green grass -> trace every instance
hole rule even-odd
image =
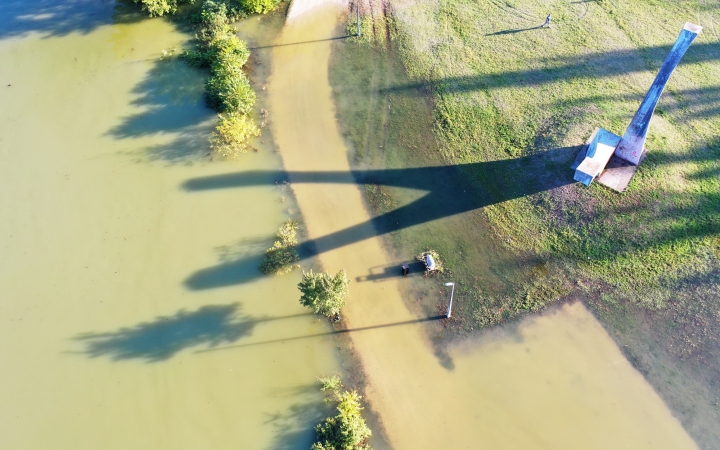
[[[720,15],[720,10],[702,2],[592,2],[580,5],[557,2],[476,2],[462,1],[420,2],[397,10],[401,55],[412,78],[431,82],[435,103],[435,124],[445,159],[458,163],[505,159],[581,144],[595,126],[602,126],[621,134],[628,122],[684,21],[706,19],[711,27]],[[512,246],[549,258],[563,257],[589,276],[605,282],[650,307],[661,307],[685,279],[718,270],[717,237],[720,227],[720,122],[716,114],[706,113],[720,106],[720,65],[717,59],[717,37],[708,32],[697,38],[685,62],[673,76],[652,125],[647,145],[651,152],[627,192],[619,195],[600,186],[585,187],[571,186],[489,206],[485,211],[499,237],[509,239]],[[555,16],[553,28],[492,35],[500,31],[528,29],[540,22],[547,9]],[[418,31],[417,25],[423,14],[432,14],[431,30]],[[543,176],[544,167],[527,167],[523,176]],[[700,98],[694,93],[705,90],[709,97]],[[479,179],[480,183],[491,185],[492,180]]]
[[[470,0],[391,1],[391,17],[363,23],[363,39],[337,44],[331,73],[342,129],[355,150],[355,168],[395,168],[457,164],[462,176],[445,188],[490,198],[483,208],[392,232],[387,243],[399,261],[427,248],[438,249],[449,269],[442,280],[457,280],[455,320],[449,336],[501,323],[564,298],[583,298],[612,333],[630,359],[647,377],[702,447],[720,443],[718,401],[715,385],[720,369],[720,191],[720,4],[707,0],[674,1],[654,0],[575,2],[520,0],[478,2]],[[596,184],[588,188],[572,182],[571,162],[595,126],[622,135],[685,21],[705,26],[670,79],[651,125],[647,145],[649,153],[626,192],[620,194]],[[379,184],[366,187],[369,208],[378,215],[410,203],[425,193]],[[430,314],[441,311],[447,300],[438,280],[420,280],[407,290],[409,299]],[[554,15],[551,29],[537,29],[548,12]],[[491,170],[479,163],[500,161]]]

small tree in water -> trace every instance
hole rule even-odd
[[[326,401],[337,404],[338,415],[327,418],[316,426],[318,441],[311,446],[311,450],[370,450],[367,441],[372,433],[361,414],[362,408],[361,401],[362,397],[354,390],[343,390],[342,382],[338,376],[324,377],[319,379],[322,385],[322,390],[327,396]]]
[[[311,308],[317,314],[322,314],[328,317],[339,317],[340,309],[344,306],[348,292],[349,281],[344,270],[342,270],[333,276],[327,273],[314,273],[312,270],[307,273],[303,272],[301,282],[297,285],[301,293],[300,303],[304,306]]]
[[[299,256],[296,249],[297,241],[296,233],[298,226],[296,221],[289,220],[284,223],[279,230],[276,236],[277,238],[272,247],[268,248],[265,253],[265,257],[259,268],[264,274],[275,274],[277,275],[286,273],[298,267]]]

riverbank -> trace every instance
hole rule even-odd
[[[451,274],[442,281],[459,281],[453,327],[434,336],[441,342],[539,310],[554,302],[582,299],[601,319],[635,367],[645,375],[700,444],[713,446],[720,438],[715,431],[718,396],[713,387],[718,371],[718,242],[712,226],[718,215],[718,183],[704,174],[714,173],[717,129],[715,78],[717,59],[712,49],[717,12],[709,7],[688,20],[705,21],[708,32],[674,75],[651,127],[648,148],[654,146],[632,190],[618,196],[596,185],[589,189],[573,185],[569,167],[586,135],[600,121],[623,131],[644,93],[654,77],[653,67],[663,60],[682,23],[675,29],[668,24],[651,29],[629,19],[633,16],[663,24],[662,17],[693,15],[693,6],[662,2],[641,13],[627,5],[608,11],[607,4],[557,5],[551,30],[536,28],[532,21],[542,23],[547,5],[529,1],[514,5],[398,1],[366,12],[364,44],[349,49],[338,44],[332,70],[343,132],[354,148],[355,168],[396,169],[367,189],[368,204],[388,234],[387,247],[399,262],[430,246],[446,257]],[[419,312],[436,313],[445,306],[444,294],[431,283],[412,288],[406,296]],[[456,176],[437,170],[439,193],[434,192],[432,179],[414,184],[409,167],[457,167]],[[421,189],[434,194],[418,208],[412,208],[421,196],[407,188]],[[386,214],[409,203],[399,214]],[[397,52],[398,65],[386,51]],[[383,47],[389,36],[395,45]],[[471,197],[464,206],[457,198]]]

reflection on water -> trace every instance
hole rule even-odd
[[[466,448],[519,449],[696,448],[692,441],[640,374],[635,371],[592,315],[579,303],[522,323],[514,330],[496,332],[436,355],[426,337],[428,327],[442,326],[443,321],[420,320],[408,311],[400,295],[400,283],[413,282],[412,278],[384,277],[381,282],[353,282],[344,315],[352,332],[353,349],[360,355],[366,373],[368,398],[380,416],[393,449],[455,449]],[[315,240],[322,264],[330,272],[345,268],[350,279],[358,280],[392,264],[378,241],[348,163],[347,149],[336,123],[327,70],[332,40],[341,11],[335,4],[318,7],[289,21],[272,53],[276,70],[269,84],[273,130],[306,223],[309,238]],[[192,179],[186,186],[206,193],[250,189],[264,184],[254,178],[270,174],[261,172]],[[296,0],[291,7],[303,12],[312,0]],[[440,285],[437,295],[447,295]],[[240,186],[244,189],[217,189]]]
[[[297,300],[298,272],[281,277],[260,277],[258,251],[271,245],[279,224],[291,217],[288,210],[295,209],[285,189],[271,184],[236,192],[189,193],[178,188],[188,179],[244,170],[278,171],[281,163],[266,146],[236,162],[209,162],[206,157],[208,132],[217,116],[202,101],[204,75],[175,61],[159,61],[163,49],[181,48],[188,37],[177,33],[167,21],[120,13],[113,1],[10,1],[0,2],[0,206],[4,219],[0,221],[0,365],[0,447],[11,449],[224,449],[309,448],[316,420],[326,413],[314,377],[338,370],[331,334],[308,341],[284,341],[282,337],[328,333],[329,327],[301,308]],[[194,272],[222,261],[235,261],[239,272],[253,281],[242,285],[202,292],[188,291],[182,282]],[[215,347],[274,341],[271,345],[250,346],[242,352],[201,352]]]

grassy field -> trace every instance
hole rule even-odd
[[[720,448],[720,412],[720,137],[720,4],[710,0],[666,1],[660,0],[551,2],[522,0],[476,2],[471,0],[397,0],[365,11],[363,39],[338,43],[331,75],[338,102],[338,116],[353,147],[358,180],[367,182],[366,194],[380,231],[388,231],[389,249],[402,261],[429,247],[440,251],[450,271],[442,279],[458,281],[458,308],[454,326],[437,334],[444,339],[505,321],[563,299],[582,299],[600,318],[626,354],[665,399],[701,447]],[[621,195],[596,184],[588,188],[573,182],[569,166],[596,125],[622,135],[685,21],[705,27],[669,81],[653,120],[647,142],[648,155],[626,192]],[[430,279],[409,286],[409,297],[430,314],[440,310],[445,300],[438,281]],[[548,12],[554,17],[550,29],[539,28]],[[385,170],[364,181],[365,169]],[[411,167],[433,168],[425,172],[412,171]],[[419,183],[418,174],[432,178]]]

